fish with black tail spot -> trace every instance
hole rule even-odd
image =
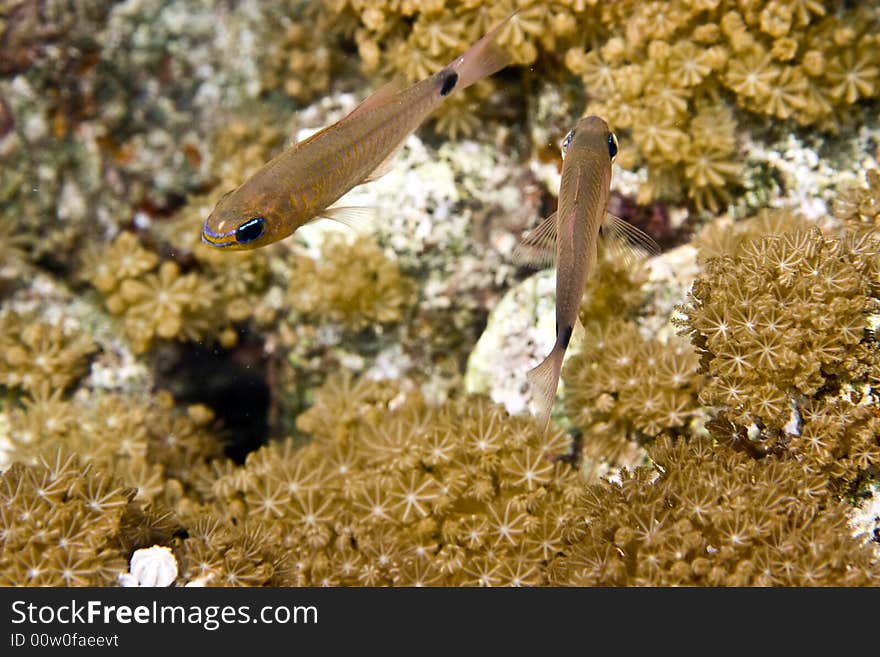
[[[211,246],[233,250],[256,249],[279,241],[314,219],[329,218],[348,224],[356,224],[372,212],[366,208],[337,207],[333,204],[355,186],[378,178],[388,169],[393,158],[407,137],[450,95],[507,66],[512,60],[510,55],[496,43],[496,37],[515,13],[496,26],[447,66],[432,76],[406,88],[396,81],[383,86],[345,117],[278,155],[237,188],[223,196],[205,222],[201,240]]]
[[[597,259],[597,248],[600,232],[610,239],[609,245],[620,249],[624,257],[634,249],[656,253],[659,249],[651,238],[621,219],[607,212],[613,162],[618,152],[618,141],[605,120],[596,116],[589,116],[579,120],[563,141],[563,161],[558,211],[548,217],[519,244],[514,255],[518,260],[531,264],[556,264],[556,339],[550,354],[527,374],[539,424],[546,431],[559,380],[563,359],[578,320],[578,311],[587,279]]]

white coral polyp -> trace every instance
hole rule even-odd
[[[171,548],[155,545],[153,547],[140,549],[133,553],[130,563],[130,575],[137,581],[139,586],[152,587],[168,587],[176,580],[178,573],[177,562]]]

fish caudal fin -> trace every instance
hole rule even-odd
[[[483,78],[489,76],[511,64],[513,59],[501,46],[496,43],[496,38],[503,29],[516,14],[516,11],[493,28],[477,41],[463,54],[451,63],[448,68],[457,73],[457,80],[452,83],[455,88],[460,89],[466,88]]]
[[[554,347],[553,351],[537,366],[527,373],[527,377],[532,394],[532,399],[536,408],[536,418],[542,432],[546,432],[549,423],[550,415],[556,394],[564,350]]]

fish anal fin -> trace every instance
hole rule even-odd
[[[318,218],[330,219],[346,226],[360,234],[364,234],[371,231],[376,218],[376,212],[375,208],[368,207],[346,206],[335,206],[326,209],[319,214]]]
[[[516,246],[513,252],[513,257],[516,262],[537,267],[551,265],[555,261],[556,255],[557,229],[557,213],[555,212],[546,218],[524,238],[522,242]]]
[[[624,258],[626,262],[630,263],[647,255],[652,256],[660,254],[660,247],[651,237],[638,228],[610,212],[606,212],[604,222],[601,228],[601,232],[607,246],[613,250],[617,256]]]

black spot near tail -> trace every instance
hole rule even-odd
[[[570,341],[573,331],[573,326],[567,326],[563,332],[561,339],[561,342],[563,349],[566,349]]]
[[[454,71],[450,71],[442,74],[442,81],[440,91],[440,96],[447,96],[455,87],[459,78],[458,74]]]

